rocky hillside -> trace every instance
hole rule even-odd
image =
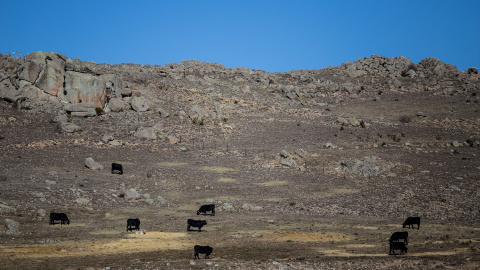
[[[295,105],[314,108],[328,104],[337,104],[346,99],[366,99],[373,93],[380,95],[385,92],[404,93],[420,91],[428,91],[436,95],[458,95],[471,96],[472,102],[478,101],[480,86],[477,68],[471,68],[467,71],[459,71],[453,66],[434,58],[424,59],[417,64],[404,57],[387,58],[373,55],[369,58],[359,59],[352,63],[345,63],[340,66],[316,70],[303,70],[280,73],[273,73],[245,68],[226,68],[220,64],[212,64],[193,60],[159,66],[128,64],[110,65],[72,59],[57,53],[35,52],[22,59],[13,59],[8,55],[0,56],[0,97],[17,107],[29,110],[64,113],[75,116],[94,116],[103,112],[130,110],[142,111],[154,109],[161,110],[162,101],[152,97],[149,93],[170,89],[195,89],[200,92],[211,93],[226,93],[266,91],[275,96],[288,99]],[[178,104],[178,109],[187,112],[190,108]]]

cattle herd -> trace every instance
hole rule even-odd
[[[408,247],[408,239],[409,235],[408,232],[394,232],[389,239],[389,255],[396,255],[395,250],[400,250],[401,254],[407,253]],[[50,225],[56,225],[55,221],[59,220],[61,225],[66,225],[70,224],[70,221],[65,213],[58,213],[50,212]],[[194,245],[194,259],[199,259],[199,254],[205,254],[205,259],[207,259],[214,249],[209,246]],[[187,219],[187,231],[191,231],[191,227],[198,228],[198,231],[201,232],[202,227],[207,224],[207,220],[199,220]],[[416,224],[418,231],[420,228],[420,217],[408,217],[403,224],[403,228],[415,228]],[[135,230],[140,232],[140,219],[137,218],[133,219],[127,219],[127,226],[126,228],[127,232]],[[209,211],[211,216],[215,216],[215,204],[210,204],[208,205],[202,205],[197,212],[197,216],[203,213],[204,217]],[[116,163],[112,163],[112,174],[118,171],[118,174],[123,174],[123,169],[121,164]],[[143,235],[146,231],[141,231]]]

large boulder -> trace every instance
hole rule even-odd
[[[122,111],[127,108],[127,103],[121,99],[119,98],[111,98],[108,103],[108,106],[111,111],[116,112]]]
[[[25,57],[25,65],[19,74],[19,79],[27,81],[35,85],[35,86],[51,96],[60,97],[63,95],[65,74],[65,62],[67,57],[58,53],[44,52],[35,52]]]
[[[90,103],[97,107],[103,108],[106,101],[106,85],[104,80],[100,77],[93,75],[84,73],[80,73],[71,71],[67,71],[65,81],[66,82],[65,93],[66,99],[71,103]]]
[[[138,112],[143,112],[148,110],[149,108],[148,100],[144,97],[133,97],[130,102],[132,109]]]
[[[20,92],[16,90],[15,86],[13,85],[9,79],[6,79],[0,82],[0,98],[10,102],[17,102],[17,101],[22,99],[23,98],[20,93]]]
[[[20,87],[18,90],[18,94],[19,92],[20,96],[24,97],[29,100],[34,102],[45,101],[49,101],[52,96],[46,93],[34,85],[29,82],[25,81],[21,81],[20,83]]]

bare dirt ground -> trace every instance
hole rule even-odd
[[[92,118],[75,118],[74,122],[83,128],[82,132],[70,134],[60,132],[52,121],[53,115],[20,111],[5,103],[0,103],[0,178],[0,201],[16,209],[2,214],[2,219],[9,218],[20,223],[20,235],[8,235],[5,228],[0,228],[0,269],[183,269],[480,269],[480,160],[478,147],[452,147],[451,142],[479,138],[480,122],[479,105],[460,96],[435,96],[427,92],[383,94],[381,99],[367,98],[347,100],[340,104],[315,109],[296,107],[265,93],[249,94],[234,101],[228,94],[192,97],[193,92],[183,88],[180,98],[187,102],[202,99],[207,105],[219,100],[232,106],[227,121],[212,121],[199,126],[174,114],[167,119],[150,112],[131,112],[111,113]],[[161,121],[167,131],[182,136],[179,144],[134,138],[129,132],[140,126],[150,126]],[[410,236],[407,255],[388,256],[388,239],[394,231],[406,231]],[[368,127],[341,126],[336,120],[338,116],[354,116],[366,120]],[[68,213],[71,225],[49,225],[48,215],[50,211]],[[193,245],[213,246],[211,259],[193,260]],[[127,218],[140,218],[144,236],[125,231]],[[202,232],[186,232],[188,218],[208,220]],[[421,229],[403,229],[401,225],[407,216],[422,216]],[[200,204],[216,203],[216,216],[196,216]],[[293,167],[281,165],[280,153],[285,149],[299,166]],[[88,156],[105,166],[105,170],[90,170],[83,165]],[[111,174],[108,167],[113,162],[123,163],[124,175]],[[100,141],[106,133],[123,142],[121,146],[113,146]],[[132,187],[143,197],[128,201],[121,196]],[[157,195],[168,201],[166,206],[156,205]],[[37,214],[39,208],[47,211],[47,217]],[[414,116],[420,111],[428,116],[424,118]],[[305,154],[294,154],[298,149],[303,149]],[[401,121],[401,116],[409,116],[408,121]]]

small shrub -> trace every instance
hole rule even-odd
[[[104,114],[104,110],[100,107],[96,107],[95,110],[97,115],[103,115]]]
[[[362,84],[361,89],[363,92],[365,89],[365,88]]]
[[[378,95],[380,95],[384,92],[381,90],[380,90],[378,91]]]
[[[474,146],[474,141],[470,139],[467,139],[466,141],[469,146],[472,147]]]
[[[406,77],[408,75],[406,70],[404,70],[401,72],[401,76],[403,77]]]
[[[223,122],[227,122],[228,120],[228,118],[224,117],[222,119]]]
[[[401,123],[409,123],[411,120],[412,119],[408,116],[401,116],[399,120]]]

